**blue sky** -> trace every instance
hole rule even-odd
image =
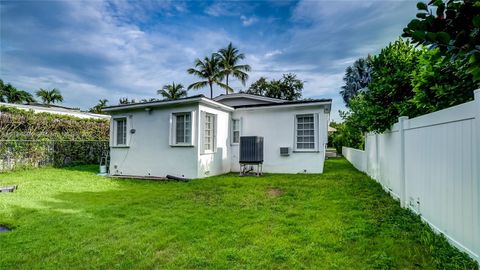
[[[345,109],[339,93],[345,68],[357,58],[376,53],[400,35],[403,28],[416,14],[416,1],[232,1],[225,2],[208,1],[112,1],[0,1],[0,78],[18,88],[32,92],[40,88],[60,88],[65,98],[65,105],[86,109],[96,104],[98,99],[107,98],[113,106],[120,97],[128,97],[137,99],[156,97],[156,90],[173,81],[187,86],[197,79],[186,73],[186,69],[192,66],[194,59],[208,55],[231,42],[246,55],[245,62],[253,66],[247,86],[261,76],[269,78],[280,78],[283,73],[294,72],[305,82],[304,97],[313,98],[332,98],[334,102],[332,118],[338,119],[338,109]],[[246,89],[235,80],[232,86],[237,90]],[[206,90],[192,90],[189,94],[208,94]],[[217,87],[214,94],[224,92]]]

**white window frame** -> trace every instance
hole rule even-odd
[[[217,114],[205,111],[202,111],[201,114],[200,129],[201,127],[201,141],[200,139],[201,147],[201,154],[209,154],[216,153],[217,149]],[[212,121],[211,144],[212,149],[205,149],[205,143],[206,145],[205,139],[206,119],[207,115],[212,117]]]
[[[112,139],[112,146],[115,147],[121,148],[122,147],[129,147],[129,121],[127,116],[117,116],[112,118],[112,130],[113,134]],[[118,128],[117,130],[119,120],[124,120],[125,122],[125,143],[123,144],[118,144]]]
[[[190,147],[194,146],[194,139],[195,141],[194,132],[194,112],[192,111],[180,111],[176,112],[172,112],[170,118],[170,146],[181,147]],[[190,126],[189,133],[190,141],[188,142],[177,142],[177,116],[179,116],[180,115],[190,115],[190,123],[189,128]],[[184,131],[184,138],[185,136],[185,130]],[[184,128],[185,129],[185,125]]]
[[[297,152],[318,152],[319,150],[319,144],[318,139],[319,133],[318,126],[318,114],[316,113],[304,113],[300,114],[296,114],[295,117],[294,126],[295,124],[294,131],[294,151]],[[313,116],[313,120],[314,128],[313,127],[314,135],[314,147],[312,148],[298,148],[298,121],[298,117],[302,116],[306,116],[309,115]]]
[[[231,138],[231,144],[234,145],[238,145],[240,140],[241,132],[241,119],[237,118],[232,118],[231,121],[231,134],[230,132]],[[238,142],[236,142],[234,141],[235,135],[234,137],[235,132],[238,132]],[[235,127],[234,124],[235,121],[237,121],[237,126],[238,130],[235,130],[234,127]]]

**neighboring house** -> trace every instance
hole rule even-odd
[[[0,106],[13,107],[18,109],[27,110],[31,110],[36,113],[48,113],[55,114],[72,116],[80,118],[103,119],[110,119],[109,115],[96,114],[87,112],[83,112],[78,109],[75,109],[56,105],[36,104],[38,103],[30,104],[23,104],[1,103],[0,101]]]
[[[111,136],[110,175],[153,176],[163,177],[168,174],[181,177],[197,178],[239,171],[239,136],[262,136],[264,140],[264,156],[263,171],[271,173],[322,173],[325,156],[325,146],[327,142],[327,130],[331,105],[331,99],[300,101],[287,101],[240,93],[240,94],[223,95],[211,100],[201,95],[170,101],[162,101],[128,104],[108,107],[103,110],[112,115],[111,128]],[[280,156],[280,147],[290,147],[290,155]]]

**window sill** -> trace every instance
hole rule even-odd
[[[207,151],[200,154],[201,155],[211,155],[216,153],[216,151]]]
[[[293,153],[320,153],[320,151],[318,150],[294,150]]]
[[[131,146],[125,145],[114,145],[116,146],[111,146],[111,148],[128,148]]]
[[[239,143],[232,143],[229,145],[234,146],[239,146]]]
[[[170,144],[171,147],[194,147],[194,145],[190,144]]]

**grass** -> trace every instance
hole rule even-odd
[[[332,269],[478,269],[476,263],[447,243],[443,237],[436,235],[414,215],[403,209],[382,190],[380,186],[364,174],[357,171],[343,159],[331,159],[326,162],[325,173],[321,175],[290,175],[272,174],[261,177],[239,177],[233,174],[192,181],[188,183],[172,182],[165,183],[136,180],[114,180],[96,176],[96,166],[82,166],[62,169],[48,168],[0,174],[0,185],[19,184],[19,189],[13,193],[0,193],[0,223],[13,227],[12,231],[0,234],[0,269],[149,269],[153,268],[184,269],[214,268],[219,269],[295,269],[303,268]]]

